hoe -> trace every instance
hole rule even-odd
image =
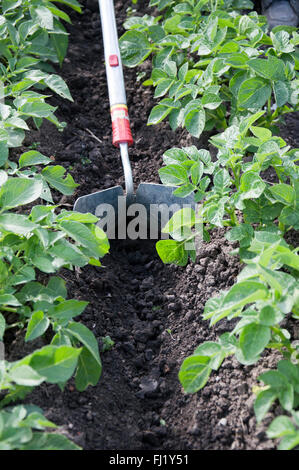
[[[120,185],[79,197],[75,203],[74,210],[84,213],[88,212],[94,214],[100,218],[98,224],[106,233],[109,239],[127,237],[127,216],[132,217],[138,213],[138,217],[131,221],[131,238],[146,238],[149,234],[147,227],[148,221],[150,226],[150,238],[157,238],[161,228],[177,210],[187,207],[195,208],[194,198],[193,194],[184,198],[176,197],[173,193],[176,187],[150,183],[140,183],[135,194],[131,167],[129,158],[128,147],[133,144],[133,140],[129,120],[121,58],[119,48],[113,0],[99,0],[100,13],[104,46],[106,73],[108,87],[112,127],[113,145],[119,147],[125,180],[125,193]],[[115,230],[118,226],[118,236]]]

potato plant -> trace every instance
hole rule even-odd
[[[52,190],[65,195],[71,195],[78,186],[62,166],[53,164],[52,160],[34,149],[21,154],[17,162],[10,158],[10,149],[19,147],[31,125],[39,127],[45,118],[63,130],[64,124],[59,122],[54,113],[56,109],[46,101],[52,92],[72,101],[68,87],[51,64],[61,65],[67,49],[68,35],[61,21],[70,22],[70,18],[59,6],[67,5],[80,13],[80,4],[75,0],[57,0],[53,2],[46,0],[2,0],[0,7],[0,83],[1,87],[0,122],[0,341],[5,342],[7,330],[21,328],[24,332],[24,341],[30,342],[42,336],[46,345],[13,362],[0,357],[0,450],[27,449],[80,449],[64,436],[46,432],[47,428],[56,428],[54,424],[48,421],[37,407],[25,405],[11,406],[13,402],[21,400],[37,386],[45,382],[56,384],[63,389],[67,381],[74,375],[77,389],[81,391],[98,382],[102,369],[97,340],[91,331],[77,319],[89,303],[68,298],[65,283],[57,274],[61,268],[73,269],[87,265],[101,266],[100,259],[109,251],[109,244],[105,234],[94,224],[98,219],[92,215],[63,210],[53,202]]]
[[[299,37],[295,28],[290,28],[286,31],[277,26],[268,36],[265,18],[254,12],[244,15],[233,8],[247,8],[252,6],[251,2],[237,2],[225,1],[214,4],[207,1],[191,1],[185,2],[149,2],[163,12],[162,16],[129,17],[124,26],[129,29],[119,40],[124,64],[133,68],[152,55],[152,74],[143,84],[155,86],[154,98],[161,100],[153,108],[148,119],[148,125],[158,124],[167,117],[173,130],[184,126],[194,137],[199,137],[204,130],[220,130],[239,123],[242,119],[265,107],[265,112],[256,125],[276,129],[275,125],[284,114],[298,109],[298,53],[296,49]]]
[[[251,7],[250,2],[224,1],[216,2],[198,1],[150,0],[150,6],[156,7],[160,16],[129,17],[125,24],[128,31],[121,37],[121,48],[125,65],[133,68],[152,55],[152,75],[143,84],[155,86],[154,98],[161,99],[152,110],[148,119],[148,125],[156,124],[167,118],[172,129],[183,126],[195,137],[199,137],[203,131],[215,128],[219,132],[210,138],[211,144],[217,148],[217,158],[213,161],[209,151],[195,146],[169,149],[163,154],[164,165],[159,171],[162,184],[178,186],[174,193],[181,198],[193,193],[198,206],[196,212],[192,209],[183,209],[175,214],[163,229],[172,239],[157,242],[157,251],[163,262],[185,266],[190,258],[196,262],[196,240],[209,240],[211,230],[216,227],[227,227],[226,238],[240,245],[233,253],[246,265],[231,288],[208,300],[202,317],[213,325],[225,318],[235,321],[233,331],[222,334],[218,341],[202,343],[182,364],[179,377],[186,393],[195,393],[205,386],[212,371],[217,371],[225,358],[234,355],[241,364],[250,365],[258,361],[266,348],[278,350],[282,356],[275,370],[264,372],[258,379],[264,384],[255,388],[256,398],[254,407],[257,421],[261,422],[276,399],[287,414],[275,418],[267,430],[268,438],[280,438],[279,449],[291,449],[299,445],[299,346],[284,325],[287,317],[299,319],[299,262],[298,249],[288,244],[284,238],[287,232],[299,230],[299,149],[291,149],[278,134],[277,123],[281,122],[284,114],[298,110],[298,34],[296,28],[275,27],[269,35],[265,18],[256,13],[240,14],[239,9]],[[271,184],[262,174],[268,168],[276,173],[277,182]]]

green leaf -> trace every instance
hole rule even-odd
[[[85,309],[89,302],[83,301],[78,301],[74,299],[69,299],[71,300],[66,300],[61,302],[57,305],[53,306],[48,312],[49,316],[53,318],[55,321],[62,322],[68,321],[77,316],[81,314]]]
[[[295,427],[290,418],[286,416],[277,416],[271,423],[267,430],[267,436],[270,438],[277,438],[282,437],[288,435],[292,435],[295,431]]]
[[[208,319],[212,317],[211,323],[212,325],[233,311],[242,308],[247,304],[260,300],[267,298],[268,294],[268,290],[266,286],[260,282],[247,280],[246,281],[240,282],[234,285],[224,297],[220,305],[216,305],[216,309],[214,310],[210,308],[205,307],[204,315],[204,319]]]
[[[270,386],[274,389],[284,389],[288,385],[288,381],[286,377],[282,373],[277,370],[270,370],[261,374],[258,378],[264,382],[265,384]]]
[[[250,323],[243,328],[240,337],[240,346],[245,359],[250,361],[260,354],[268,344],[270,340],[271,335],[271,331],[269,327],[256,323]]]
[[[299,208],[287,207],[285,207],[281,212],[279,219],[280,222],[287,226],[293,226],[295,230],[299,230]]]
[[[0,142],[0,166],[3,166],[6,162],[8,158],[9,154],[8,147],[7,143],[3,142]]]
[[[88,249],[88,251],[92,257],[96,256],[101,257],[107,253],[109,249],[109,244],[105,235],[97,226],[89,228],[79,222],[73,221],[62,221],[59,225],[62,230],[74,240],[82,246]]]
[[[71,211],[68,211],[62,210],[58,216],[57,215],[56,221],[69,220],[71,220],[83,223],[95,223],[99,220],[98,219],[97,217],[90,213],[83,213]]]
[[[41,196],[42,190],[42,183],[36,179],[22,178],[12,178],[7,180],[5,184],[1,187],[0,192],[0,206],[2,211],[32,202]]]
[[[273,84],[273,89],[276,103],[277,107],[281,107],[289,101],[290,97],[288,82],[280,81],[278,81]]]
[[[125,66],[131,67],[135,67],[146,59],[150,54],[152,50],[152,47],[145,35],[146,34],[136,31],[127,31],[119,40],[119,46],[122,59]]]
[[[17,384],[28,387],[34,387],[39,385],[45,381],[45,377],[36,372],[33,368],[27,365],[17,365],[13,366],[9,372],[9,378]]]
[[[210,358],[205,356],[193,355],[185,359],[180,369],[179,374],[179,379],[186,393],[194,393],[203,388],[207,382],[212,370],[209,365]]]
[[[18,306],[20,306],[21,305],[17,298],[14,295],[10,294],[0,294],[0,305]]]
[[[271,86],[267,81],[263,79],[258,77],[254,77],[246,80],[241,83],[238,93],[238,106],[248,109],[252,108],[255,109],[262,108],[267,101],[271,94]]]
[[[71,451],[76,450],[81,450],[81,448],[69,440],[66,436],[54,433],[43,433],[37,432],[33,434],[32,438],[27,444],[22,445],[21,450],[39,450],[37,451],[46,450],[50,451],[67,450]]]
[[[158,84],[155,91],[154,98],[157,98],[165,95],[169,89],[172,84],[173,84],[173,80],[171,79],[162,79]]]
[[[27,412],[29,413],[26,418],[22,421],[22,424],[27,427],[33,427],[31,428],[42,430],[47,427],[52,428],[57,428],[57,426],[53,423],[44,417],[38,407],[32,407],[33,409],[37,408],[37,411],[29,411],[31,410],[31,406],[29,404],[29,407],[26,407]]]
[[[65,286],[65,281],[59,277],[55,276],[52,276],[49,281],[47,285],[47,290],[48,292],[53,294],[53,299],[58,299],[56,298],[61,297],[66,298],[67,294],[67,290]]]
[[[173,238],[179,239],[174,235],[179,234],[181,239],[188,238],[184,234],[184,230],[187,229],[187,236],[191,235],[190,234],[190,228],[192,228],[195,223],[195,211],[191,208],[184,208],[175,212],[167,224],[163,227],[162,232],[164,233],[168,233],[172,234]]]
[[[0,341],[4,340],[3,339],[4,334],[6,326],[6,322],[4,317],[0,312]]]
[[[25,338],[25,341],[31,341],[44,334],[46,330],[47,330],[50,323],[48,318],[44,315],[43,311],[39,310],[40,311],[33,312],[29,321]]]
[[[98,346],[97,341],[93,333],[84,325],[80,323],[72,322],[71,321],[65,331],[67,332],[78,340],[86,347],[97,363],[101,367],[101,360],[99,354],[99,350]]]
[[[52,162],[51,159],[45,156],[39,152],[37,151],[32,150],[22,154],[19,160],[19,169],[20,169],[27,166],[43,164],[47,164]]]
[[[289,205],[293,203],[295,199],[295,192],[293,188],[289,185],[287,184],[281,183],[273,186],[270,186],[269,189],[271,193],[274,197],[277,200],[285,204],[285,205]]]
[[[66,55],[68,46],[68,36],[65,34],[59,34],[55,33],[50,35],[57,57],[59,61],[60,66],[61,66]]]
[[[290,45],[289,35],[287,32],[282,30],[283,31],[279,31],[276,33],[270,32],[270,36],[273,42],[273,45],[277,53],[288,53],[294,51],[294,47],[291,43]]]
[[[28,101],[26,103],[21,106],[19,110],[21,114],[27,115],[32,117],[43,118],[47,118],[51,116],[53,116],[53,114],[57,108],[52,106],[47,103],[40,101],[36,101],[32,102]]]
[[[165,119],[172,110],[171,108],[167,106],[163,106],[162,104],[158,104],[158,105],[153,107],[148,118],[147,123],[148,126],[155,124],[158,124]]]
[[[73,374],[77,365],[78,357],[81,353],[81,349],[77,349],[69,346],[55,346],[49,345],[37,350],[17,363],[17,365],[28,365],[37,372],[37,373],[46,378],[47,381],[51,383],[61,383],[67,381]]]
[[[42,171],[42,175],[51,186],[59,191],[65,195],[72,195],[75,189],[78,185],[74,181],[71,175],[69,173],[64,179],[64,175],[66,171],[61,165],[57,165],[52,167],[47,167]]]
[[[277,391],[276,391],[272,389],[268,389],[260,392],[257,397],[254,404],[254,409],[256,417],[258,423],[260,423],[265,416],[276,399],[278,395]]]
[[[250,129],[253,134],[259,139],[264,141],[268,140],[272,137],[272,133],[269,129],[261,127],[253,126],[251,126]]]
[[[259,319],[260,324],[266,326],[271,326],[275,325],[276,321],[276,313],[273,307],[269,306],[266,306],[261,309]]]
[[[285,80],[286,76],[284,70],[284,64],[283,60],[277,58],[277,57],[269,55],[267,59],[261,59],[257,58],[251,59],[247,62],[249,67],[253,69],[257,74],[264,78],[275,81],[280,80]]]
[[[3,0],[2,3],[2,12],[5,13],[9,11],[10,10],[15,9],[22,4],[22,0]]]
[[[64,4],[68,6],[74,10],[79,13],[82,11],[80,3],[76,0],[55,0],[56,3],[60,3]]]
[[[62,97],[69,100],[69,101],[73,101],[68,87],[64,80],[58,75],[54,74],[50,74],[44,81],[47,86],[56,93]]]
[[[170,264],[174,263],[180,266],[186,266],[188,259],[188,255],[184,248],[183,242],[179,242],[174,240],[161,240],[156,243],[157,252],[164,264]]]
[[[183,167],[182,166],[173,164],[174,165],[168,165],[164,167],[159,170],[159,175],[161,180],[164,185],[173,186],[179,186],[183,184],[187,184],[189,181],[187,170]]]
[[[66,265],[70,263],[75,266],[82,267],[86,265],[89,261],[88,257],[83,254],[74,244],[72,244],[65,239],[57,241],[48,251],[48,253],[58,259],[64,260]]]
[[[266,185],[260,176],[253,171],[248,171],[242,175],[240,184],[241,198],[242,200],[246,199],[257,198],[261,196],[265,189]]]
[[[49,30],[53,30],[53,16],[51,12],[47,7],[43,6],[35,6],[31,8],[31,15],[33,20],[37,21],[40,26]]]
[[[90,385],[95,386],[98,382],[101,375],[101,371],[102,369],[98,362],[87,348],[83,347],[82,351],[79,357],[78,366],[75,377],[75,382],[77,390],[83,391]]]
[[[230,176],[227,170],[225,169],[219,169],[214,175],[214,184],[216,191],[222,193],[229,185],[230,187],[231,181]]]
[[[202,98],[202,106],[208,109],[213,110],[220,106],[220,105],[222,102],[221,98],[217,95],[212,93],[205,93]]]
[[[204,170],[204,166],[202,162],[200,161],[193,164],[190,171],[191,173],[191,175],[192,183],[197,186],[202,177]]]
[[[280,443],[278,447],[278,450],[290,450],[298,446],[299,444],[299,433],[298,431],[291,435],[284,436]]]
[[[201,105],[200,100],[193,100],[189,102],[184,111],[184,124],[187,130],[194,136],[198,138],[204,130],[205,124],[205,112]]]
[[[8,214],[4,214],[0,215],[0,229],[3,231],[11,232],[21,236],[25,236],[34,230],[38,226],[34,223],[30,222],[26,216],[17,214],[10,213]]]

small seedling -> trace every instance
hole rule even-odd
[[[102,344],[101,352],[106,352],[110,350],[111,350],[115,343],[108,334],[107,336],[101,338]]]

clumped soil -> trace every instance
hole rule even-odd
[[[242,268],[237,258],[230,255],[233,246],[226,241],[223,229],[213,231],[211,241],[202,247],[196,263],[189,262],[187,268],[163,265],[156,252],[154,241],[112,242],[110,253],[103,260],[103,268],[88,267],[74,271],[62,270],[61,275],[67,282],[69,297],[90,301],[80,320],[93,331],[101,347],[102,337],[109,335],[115,343],[112,349],[102,354],[103,373],[98,385],[79,394],[71,380],[63,392],[56,386],[44,384],[33,392],[27,400],[41,407],[49,419],[62,426],[63,432],[86,450],[133,450],[274,449],[276,443],[266,438],[265,427],[281,411],[278,406],[273,408],[262,425],[258,426],[254,417],[252,388],[261,372],[275,366],[278,358],[276,354],[265,353],[257,365],[244,367],[232,358],[228,358],[217,373],[213,373],[206,387],[192,396],[184,394],[178,379],[178,372],[182,362],[203,341],[216,339],[221,333],[231,330],[233,325],[224,320],[212,328],[201,317],[206,300],[221,290],[229,288]],[[20,153],[38,142],[38,149],[68,169],[80,185],[74,197],[55,197],[65,209],[71,209],[77,197],[101,189],[124,183],[118,150],[111,145],[111,127],[104,64],[98,4],[96,0],[81,1],[84,6],[83,15],[71,13],[73,24],[67,27],[70,34],[70,44],[67,57],[60,72],[70,87],[74,104],[53,96],[51,103],[59,106],[57,116],[68,124],[63,134],[46,121],[39,131],[32,131]],[[185,130],[172,131],[166,122],[152,128],[146,126],[147,118],[154,103],[152,90],[144,87],[136,79],[136,70],[125,69],[127,99],[135,145],[130,151],[135,181],[159,182],[158,171],[162,164],[162,155],[169,147],[190,145],[210,149],[207,133],[200,140],[192,138]],[[298,116],[289,115],[282,135],[292,147],[298,146]],[[131,1],[116,1],[115,5],[119,34],[123,32],[122,24],[126,16],[126,8],[132,5]],[[24,345],[19,335],[9,347],[10,358],[15,358],[24,353]],[[137,6],[139,14],[149,13],[146,1],[139,0]],[[149,75],[149,64],[145,63],[138,69]]]

